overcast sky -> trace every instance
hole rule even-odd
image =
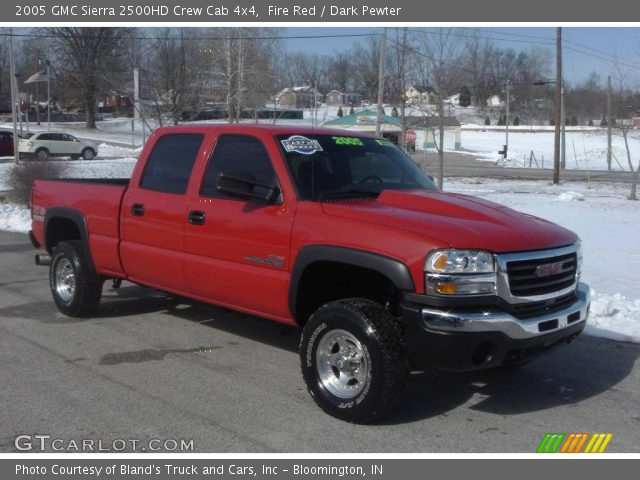
[[[603,82],[612,69],[612,63],[616,60],[626,64],[634,88],[638,88],[640,81],[640,28],[600,27],[581,28],[577,27],[563,27],[564,47],[563,51],[565,80],[572,85],[585,80],[591,72],[596,71],[600,74]],[[489,28],[471,27],[461,35],[479,32],[481,36],[494,39],[495,45],[516,50],[528,50],[533,47],[548,49],[553,57],[555,66],[555,42],[556,28],[530,27]],[[346,50],[364,38],[348,38],[298,39],[284,40],[288,51],[304,51],[318,53],[330,53],[334,51]],[[328,35],[378,33],[381,28],[319,27],[304,27],[300,28],[284,28],[281,33],[286,36],[301,35]]]

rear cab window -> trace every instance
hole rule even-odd
[[[167,134],[158,139],[154,146],[145,166],[139,185],[139,188],[174,194],[185,194],[192,170],[204,139],[204,134],[181,134]]]

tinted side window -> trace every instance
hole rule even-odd
[[[200,191],[201,195],[219,198],[232,198],[218,191],[216,187],[218,177],[220,173],[230,174],[250,178],[259,182],[272,185],[276,183],[276,176],[268,154],[262,142],[255,137],[240,135],[223,135],[218,140],[209,162],[203,183]]]
[[[170,193],[185,194],[193,166],[203,140],[203,134],[169,134],[160,138],[156,143],[147,162],[140,184],[141,188]]]
[[[44,133],[46,134],[41,134],[38,138],[38,140],[46,141],[53,140],[53,138],[52,138],[54,134],[50,134]]]

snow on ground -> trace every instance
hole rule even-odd
[[[25,233],[30,229],[31,220],[29,211],[26,207],[10,203],[0,203],[0,230],[5,231]]]
[[[592,335],[618,340],[640,343],[640,211],[640,203],[626,200],[628,185],[598,184],[588,188],[586,184],[571,182],[556,187],[545,182],[486,179],[457,179],[445,181],[446,190],[480,197],[506,205],[517,210],[550,220],[576,232],[582,240],[584,263],[581,277],[592,287],[592,304],[590,317],[586,332]]]
[[[464,126],[461,134],[462,146],[466,151],[480,153],[482,158],[509,167],[528,167],[531,151],[535,154],[538,168],[553,168],[554,131],[549,130],[524,131],[522,127],[515,131],[509,130],[509,143],[508,158],[505,162],[497,152],[502,149],[505,142],[505,131],[481,130],[474,126]],[[603,170],[607,169],[606,157],[607,145],[606,129],[591,130],[579,129],[566,131],[566,169],[577,169]],[[624,141],[619,129],[614,129],[612,135],[612,169],[629,171]],[[628,136],[630,150],[635,169],[640,155],[640,130],[631,130]],[[532,167],[536,167],[536,163],[532,162]]]

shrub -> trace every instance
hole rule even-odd
[[[343,117],[344,115],[343,111],[341,106],[340,106],[338,111],[337,114],[338,117]]]
[[[8,177],[6,182],[11,191],[10,198],[14,201],[26,205],[28,205],[31,188],[35,180],[46,178],[59,178],[65,176],[67,167],[59,162],[50,160],[48,161],[23,161],[9,169]]]

